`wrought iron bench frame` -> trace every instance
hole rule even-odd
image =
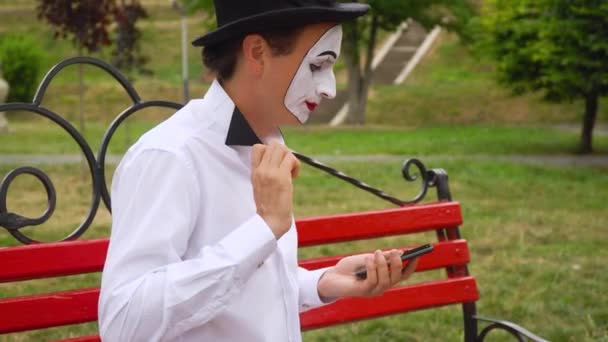
[[[20,228],[44,224],[53,214],[56,203],[56,192],[50,178],[40,169],[28,166],[16,168],[8,173],[0,184],[0,226],[26,246],[0,248],[0,283],[102,271],[108,240],[77,240],[92,225],[101,201],[110,212],[111,202],[105,178],[105,162],[109,144],[118,127],[130,116],[147,107],[164,107],[177,110],[183,105],[167,101],[143,101],[129,81],[115,68],[100,60],[88,57],[77,57],[63,61],[52,68],[41,82],[32,103],[12,103],[0,105],[0,111],[27,111],[43,116],[63,128],[76,142],[82,151],[92,178],[92,195],[90,209],[83,222],[61,242],[41,243],[21,233]],[[464,338],[466,342],[483,341],[492,330],[504,330],[519,340],[547,341],[511,322],[478,316],[476,312],[477,289],[475,280],[468,272],[469,252],[458,227],[462,222],[459,203],[453,201],[449,188],[447,173],[441,169],[427,170],[423,163],[416,159],[406,160],[401,172],[407,181],[421,180],[420,191],[413,200],[403,201],[304,155],[293,152],[302,162],[326,172],[397,206],[401,209],[376,211],[298,220],[300,247],[323,244],[434,230],[438,239],[435,252],[423,257],[417,271],[443,267],[447,273],[447,279],[441,282],[442,287],[450,282],[462,285],[457,299],[449,291],[440,299],[440,292],[431,292],[435,297],[418,300],[410,298],[408,304],[395,304],[399,295],[422,291],[433,291],[432,284],[407,286],[389,291],[385,295],[371,299],[346,299],[325,307],[302,314],[302,330],[313,329],[336,324],[414,310],[427,309],[439,305],[462,304],[464,326]],[[74,64],[88,64],[102,69],[118,81],[133,103],[112,121],[104,136],[97,157],[82,135],[66,120],[56,113],[42,106],[43,97],[53,78],[63,69]],[[96,321],[98,289],[85,289],[71,292],[0,299],[0,334],[87,322]],[[39,179],[47,194],[47,209],[40,218],[29,218],[7,211],[7,200],[9,185],[22,174],[29,174]],[[301,260],[301,265],[308,268],[320,268],[335,263],[340,257]],[[420,204],[431,187],[436,189],[438,202],[430,204]],[[99,337],[92,336],[69,340],[74,341],[98,341]],[[478,330],[478,322],[488,323],[482,330]],[[362,223],[366,226],[352,230],[353,226]],[[411,168],[416,167],[418,175],[412,173]]]

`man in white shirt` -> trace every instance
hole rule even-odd
[[[143,136],[126,154],[116,171],[112,186],[113,225],[109,249],[103,274],[99,311],[100,335],[107,341],[301,341],[299,312],[345,297],[378,295],[411,274],[417,264],[413,261],[403,269],[399,250],[346,257],[333,267],[312,271],[299,268],[297,262],[297,235],[292,212],[292,179],[298,175],[299,163],[286,146],[279,130],[280,125],[302,125],[323,98],[334,98],[336,90],[333,66],[340,53],[342,29],[338,22],[355,18],[368,12],[368,5],[339,3],[327,0],[277,1],[223,0],[215,2],[219,29],[195,40],[194,45],[204,47],[203,61],[217,76],[203,99],[192,101],[170,118]],[[366,268],[368,279],[358,280],[353,273],[360,268]]]

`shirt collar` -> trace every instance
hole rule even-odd
[[[256,144],[268,143],[271,139],[284,143],[284,139],[281,131],[277,129],[277,131],[269,136],[260,138],[255,133],[243,113],[236,106],[232,100],[218,81],[214,80],[204,97],[205,104],[206,109],[201,110],[213,116],[217,131],[225,136],[225,144],[228,146],[243,146],[250,147]]]
[[[234,105],[234,109],[228,130],[226,135],[226,139],[225,144],[231,146],[252,146],[256,144],[262,144],[262,142],[258,136],[257,136],[244,116],[238,108]]]

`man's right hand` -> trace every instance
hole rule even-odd
[[[277,239],[278,239],[290,229],[292,222],[292,212],[293,190],[292,178],[297,177],[299,171],[300,163],[286,146],[275,141],[268,145],[264,145],[258,144],[253,146],[252,155],[252,173],[251,178],[256,206],[258,215],[260,215],[271,229]]]

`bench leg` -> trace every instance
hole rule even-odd
[[[469,303],[463,303],[462,307],[463,311],[464,323],[464,332],[465,330],[464,341],[467,342],[476,342],[478,334],[477,327],[477,320],[475,319],[476,311],[476,305],[474,301]]]

